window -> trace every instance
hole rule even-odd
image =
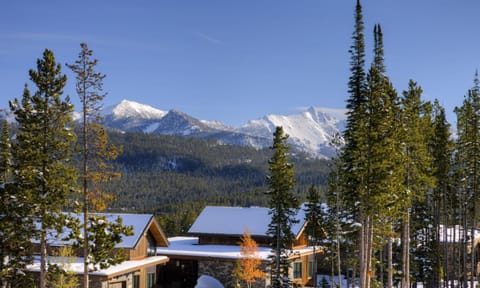
[[[302,278],[302,263],[300,262],[294,262],[294,266],[293,273],[294,279],[297,279]]]
[[[134,275],[133,278],[133,288],[140,288],[140,275]]]
[[[147,276],[147,284],[146,288],[153,288],[154,286],[154,282],[155,274],[153,273],[148,273]]]
[[[308,264],[308,277],[311,278],[313,277],[313,261],[309,261]]]
[[[155,256],[156,254],[156,245],[155,240],[153,236],[149,231],[147,234],[147,256]]]

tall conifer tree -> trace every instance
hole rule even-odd
[[[406,172],[404,183],[405,191],[400,199],[401,203],[402,219],[402,253],[404,277],[402,281],[402,287],[410,287],[410,271],[409,267],[410,261],[410,239],[420,239],[416,236],[429,236],[433,235],[428,227],[433,227],[433,220],[426,206],[427,194],[435,185],[432,168],[432,159],[428,144],[429,144],[429,139],[433,134],[431,127],[431,104],[427,102],[423,102],[421,98],[422,90],[412,79],[408,86],[408,90],[403,92],[402,105],[402,116],[401,120],[403,127],[402,139],[404,154],[403,164]],[[422,275],[425,280],[431,276],[425,274],[432,269],[425,267],[427,262],[416,261],[417,271],[417,275]],[[428,248],[432,247],[431,237],[425,238],[424,241],[413,246],[417,247]],[[412,237],[410,237],[411,223],[410,216],[412,212],[414,208],[413,231]],[[427,260],[431,253],[428,253],[422,257],[415,257]],[[417,249],[418,253],[423,252]],[[430,222],[425,220],[430,218]]]
[[[24,273],[27,265],[33,261],[31,240],[35,229],[34,223],[23,221],[28,218],[30,205],[27,205],[24,195],[15,189],[15,185],[12,181],[11,171],[12,159],[11,142],[8,123],[4,120],[0,144],[0,166],[1,174],[0,187],[0,210],[1,211],[0,220],[0,287],[25,287],[33,285],[29,281],[29,277]]]
[[[475,73],[474,83],[474,87],[468,91],[462,106],[455,109],[457,116],[457,135],[458,133],[457,146],[458,155],[456,158],[460,161],[457,165],[462,181],[459,185],[464,196],[465,209],[463,225],[466,231],[469,226],[471,235],[473,235],[479,219],[478,211],[480,202],[480,189],[479,185],[480,177],[480,100],[480,90],[478,77],[478,73]],[[470,253],[471,257],[470,261],[471,273],[475,273],[474,269],[476,261],[474,253]],[[467,252],[463,254],[464,263],[464,273],[463,277],[466,285],[466,266]],[[472,236],[470,245],[474,245],[474,240]]]
[[[106,95],[103,91],[103,80],[106,75],[95,71],[98,60],[92,59],[93,51],[89,49],[86,43],[80,43],[81,49],[75,64],[66,64],[76,75],[76,90],[82,105],[82,118],[79,141],[79,151],[81,155],[82,162],[80,170],[82,192],[83,196],[83,236],[84,274],[83,288],[89,288],[89,264],[102,264],[103,268],[122,261],[125,257],[111,257],[113,246],[109,248],[93,242],[94,252],[91,256],[90,242],[94,239],[106,243],[105,241],[101,241],[99,235],[91,235],[90,225],[99,222],[95,214],[89,214],[90,210],[98,211],[106,208],[106,202],[113,197],[100,189],[99,184],[120,176],[119,173],[114,172],[108,162],[116,158],[121,149],[113,145],[108,145],[107,135],[104,127],[97,122],[101,120],[100,111],[102,102]],[[118,222],[109,228],[119,226]],[[119,229],[110,229],[114,232]],[[117,232],[129,232],[120,230]],[[106,250],[100,253],[101,249]]]
[[[29,71],[30,79],[35,85],[38,90],[31,96],[27,87],[21,102],[17,99],[9,103],[19,125],[19,130],[13,152],[15,161],[14,168],[14,178],[20,193],[26,195],[28,203],[33,203],[31,214],[40,227],[37,234],[40,247],[40,280],[39,287],[44,288],[46,284],[47,260],[47,231],[61,231],[66,224],[65,217],[61,210],[70,205],[69,196],[76,188],[76,170],[72,162],[72,147],[76,137],[72,129],[72,118],[73,107],[68,96],[62,99],[63,90],[67,79],[61,71],[61,65],[56,63],[53,52],[46,48],[42,58],[37,60],[37,69]]]
[[[401,153],[399,143],[399,106],[397,93],[385,73],[385,69],[383,49],[383,36],[380,25],[376,25],[374,29],[374,59],[364,82],[349,81],[351,95],[346,108],[350,109],[347,120],[347,126],[344,135],[346,142],[341,154],[341,162],[343,166],[340,171],[342,190],[348,207],[353,207],[352,213],[356,214],[356,218],[360,224],[360,287],[370,288],[373,273],[372,258],[375,248],[382,243],[377,243],[375,234],[386,229],[391,229],[392,216],[391,211],[396,204],[396,198],[402,190]],[[357,0],[356,19],[353,47],[364,47],[358,44],[358,39],[363,39],[363,34],[359,32],[358,27],[363,27],[361,20],[361,6]],[[352,75],[350,79],[364,79],[355,71],[364,71],[358,67],[359,61],[352,61]],[[361,52],[352,53],[352,59],[357,59]]]
[[[364,216],[363,209],[357,204],[365,192],[367,185],[365,176],[367,172],[366,144],[367,138],[366,114],[367,90],[365,66],[365,53],[364,26],[361,2],[357,0],[354,17],[354,31],[352,35],[352,44],[349,51],[350,55],[350,69],[351,75],[349,79],[348,86],[349,97],[347,101],[347,121],[344,133],[345,144],[339,156],[341,165],[341,181],[342,186],[339,190],[342,194],[342,198],[345,202],[345,206],[349,208],[350,213],[355,220],[363,225],[367,220]],[[365,285],[364,277],[366,272],[364,259],[366,252],[363,245],[359,245],[359,262],[360,267],[361,283]],[[358,242],[361,244],[365,238],[363,233],[365,226],[362,226],[358,234]]]
[[[269,215],[271,215],[271,221],[268,227],[267,234],[271,236],[272,242],[273,258],[274,262],[272,274],[274,278],[272,283],[274,288],[289,287],[288,258],[288,252],[294,240],[294,236],[291,230],[293,224],[298,223],[299,219],[295,218],[299,208],[299,203],[293,192],[295,184],[294,173],[294,167],[290,160],[288,153],[290,148],[287,143],[288,135],[284,135],[283,127],[276,127],[272,146],[269,148],[274,152],[269,162],[269,174],[267,178],[269,189],[267,193],[270,197],[270,205]]]
[[[433,266],[434,277],[432,287],[440,287],[440,281],[444,279],[444,283],[448,283],[448,248],[445,244],[443,251],[440,251],[440,238],[447,239],[447,229],[443,229],[444,234],[440,235],[440,225],[447,227],[451,224],[451,203],[457,202],[451,199],[454,193],[451,187],[452,156],[453,152],[453,141],[451,140],[450,125],[447,121],[444,108],[439,103],[436,99],[433,105],[433,114],[432,118],[433,134],[429,142],[432,157],[433,175],[437,184],[433,192],[433,205],[434,207],[433,218],[435,222],[434,226],[436,229],[434,246],[435,254]],[[442,269],[444,278],[440,279]]]
[[[9,182],[10,178],[11,162],[12,158],[11,153],[11,146],[9,128],[8,122],[5,119],[3,122],[2,133],[0,141],[0,178],[0,183],[5,184]]]
[[[321,231],[322,225],[321,220],[323,213],[319,194],[316,188],[312,185],[308,190],[307,201],[304,208],[305,212],[305,220],[307,224],[305,232],[310,240],[313,247],[313,282],[317,283],[316,277],[317,271],[317,260],[316,256],[315,249],[319,244],[319,240],[321,237]]]

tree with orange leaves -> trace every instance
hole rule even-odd
[[[251,288],[254,282],[265,277],[265,273],[258,268],[261,264],[261,260],[258,255],[258,248],[257,244],[253,238],[252,240],[251,234],[248,228],[246,228],[242,238],[241,239],[240,248],[241,258],[237,260],[236,266],[233,272],[234,277],[240,281],[245,281],[248,288]]]

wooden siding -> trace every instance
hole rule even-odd
[[[305,285],[309,282],[310,278],[308,274],[309,266],[309,256],[307,255],[303,256],[302,256],[298,259],[297,259],[291,264],[294,265],[293,263],[301,263],[302,270],[301,273],[301,278],[299,278],[293,279],[293,282],[298,285]],[[292,272],[293,270],[293,266],[292,267]]]
[[[301,233],[294,242],[293,245],[293,249],[299,249],[304,248],[308,246],[308,239],[305,232],[303,230]]]
[[[129,249],[128,258],[128,260],[138,260],[147,257],[147,248],[148,242],[145,236],[143,236],[137,244],[135,248],[136,249]]]

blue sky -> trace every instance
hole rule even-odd
[[[21,97],[24,83],[29,83],[28,70],[32,69],[45,48],[53,50],[58,62],[62,64],[74,62],[80,50],[79,42],[87,42],[99,62],[97,70],[107,74],[104,84],[108,95],[104,102],[105,107],[127,99],[150,105],[163,110],[176,109],[201,119],[222,121],[235,127],[268,114],[291,114],[309,106],[343,108],[348,97],[349,57],[355,0],[142,0],[88,0],[84,1],[44,0],[18,0],[1,2],[0,10],[0,108],[8,108],[8,100]],[[411,78],[421,84],[426,100],[439,99],[449,114],[449,121],[454,122],[453,109],[461,104],[463,97],[472,85],[475,70],[480,67],[480,45],[478,12],[480,8],[480,0],[363,0],[362,4],[366,29],[367,52],[371,51],[373,25],[380,22],[384,35],[386,71],[400,94]],[[67,67],[62,67],[70,79],[66,91],[77,105],[73,77]],[[370,52],[367,61],[371,60]]]

